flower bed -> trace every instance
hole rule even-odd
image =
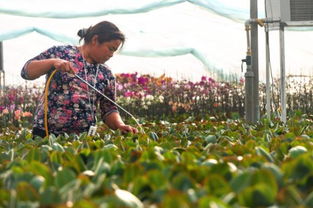
[[[207,77],[202,77],[201,81],[195,82],[184,80],[176,81],[171,78],[165,76],[155,77],[148,75],[141,75],[135,74],[120,74],[116,75],[117,81],[117,102],[137,117],[151,120],[158,119],[162,119],[167,120],[173,117],[178,118],[185,119],[191,116],[202,118],[213,116],[219,119],[234,118],[244,118],[244,84],[243,80],[237,83],[219,82]],[[15,87],[17,88],[9,87],[0,97],[0,127],[6,127],[13,123],[17,128],[21,125],[25,127],[31,125],[31,121],[43,88],[35,87],[31,88]],[[313,97],[312,80],[310,79],[303,83],[293,80],[288,79],[287,88],[287,111],[290,116],[299,111],[310,115],[313,110]],[[271,106],[274,117],[279,117],[280,110],[279,99],[279,79],[272,85],[273,91],[272,95],[273,105]],[[260,113],[264,116],[266,109],[266,102],[265,85],[260,83]]]

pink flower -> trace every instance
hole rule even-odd
[[[103,74],[99,74],[98,77],[100,79],[104,79],[104,78]]]
[[[60,116],[59,119],[59,123],[63,124],[67,122],[68,121],[68,117],[64,116]]]
[[[87,90],[87,84],[84,83],[80,83],[80,87],[84,90]]]
[[[9,93],[8,98],[10,102],[14,102],[14,101],[16,98],[16,96],[12,94],[10,94]]]
[[[132,97],[134,94],[134,92],[133,92],[128,91],[124,93],[124,96],[127,97]]]
[[[51,88],[54,89],[58,88],[57,87],[57,86],[56,82],[52,82],[51,84]]]
[[[215,80],[211,78],[209,78],[208,81],[214,83],[215,83]]]
[[[70,100],[64,100],[63,104],[66,105],[70,104]]]
[[[149,81],[148,78],[144,77],[142,77],[142,76],[138,78],[138,84],[145,86],[148,82]]]
[[[72,99],[73,103],[78,103],[81,98],[82,97],[78,94],[73,94]]]
[[[121,91],[123,89],[123,85],[119,84],[117,86],[117,90]]]
[[[17,120],[19,120],[22,114],[22,111],[20,110],[16,110],[14,113],[14,118]]]

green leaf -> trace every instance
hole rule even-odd
[[[283,168],[281,169],[285,170],[285,176],[291,179],[296,180],[306,180],[307,176],[309,176],[313,171],[313,162],[311,156],[306,154],[303,154],[294,159],[290,162],[286,163],[283,164]],[[307,182],[303,181],[304,184]]]
[[[53,178],[52,173],[50,168],[44,164],[37,161],[32,161],[30,164],[30,171],[31,171],[35,174],[39,176],[40,176],[44,177],[45,185],[49,186],[50,185],[52,184]]]
[[[303,203],[303,201],[302,196],[301,196],[299,191],[296,186],[292,185],[290,186],[286,186],[284,187],[282,192],[280,192],[280,195],[278,199],[281,204],[284,204],[289,206],[287,207],[296,207],[301,204]]]
[[[116,189],[115,191],[115,195],[120,201],[123,205],[128,207],[135,208],[142,208],[144,207],[143,204],[136,196],[129,192],[121,189]]]
[[[239,195],[239,200],[240,204],[245,206],[252,207],[270,206],[274,204],[276,195],[276,193],[274,194],[271,188],[272,187],[266,186],[268,185],[264,183],[260,183],[253,186],[250,186],[243,190],[244,191],[240,194]]]
[[[216,143],[217,141],[217,137],[214,135],[209,135],[205,137],[204,140],[206,144],[212,143]]]
[[[55,183],[56,187],[60,188],[67,184],[68,183],[76,179],[76,175],[72,170],[68,168],[65,168],[57,172],[55,179]]]
[[[28,153],[26,157],[26,159],[29,163],[30,162],[34,160],[41,161],[41,154],[40,149],[31,149]]]
[[[205,187],[207,187],[208,194],[209,193],[215,194],[213,195],[216,196],[220,197],[227,194],[231,191],[231,188],[228,182],[221,176],[217,174],[210,174],[208,177],[207,181],[205,183]]]
[[[104,146],[103,149],[108,150],[117,150],[118,148],[116,145],[112,144],[108,144]]]
[[[151,136],[149,137],[155,141],[158,141],[159,139],[158,135],[154,132],[150,132],[149,136]]]
[[[24,181],[18,183],[16,189],[17,195],[17,199],[23,201],[34,201],[38,200],[38,196],[39,196],[37,191],[33,186],[28,183]]]
[[[153,150],[154,148],[154,154],[157,156],[158,160],[163,161],[165,159],[163,155],[162,155],[164,151],[162,147],[156,146],[154,146]]]
[[[94,166],[93,164],[92,171],[93,169],[96,175],[100,175],[106,173],[106,174],[110,172],[110,168],[111,168],[109,164],[106,162],[104,162],[103,158],[101,158],[97,161],[95,161]]]
[[[131,189],[129,191],[135,195],[141,200],[151,199],[152,198],[153,190],[152,186],[149,181],[147,177],[146,176],[140,177],[140,175],[136,175],[138,176],[134,177],[132,182],[131,182],[133,185]]]
[[[154,169],[156,170],[152,170],[147,173],[148,174],[147,176],[149,183],[154,190],[165,188],[166,188],[166,186],[169,182],[165,175],[160,170]]]
[[[214,165],[218,164],[218,161],[215,159],[208,159],[204,161],[200,164],[208,167],[210,167]]]
[[[230,206],[226,204],[226,203],[221,200],[217,198],[208,196],[206,196],[202,197],[199,201],[199,206],[197,207],[202,208],[230,208]]]
[[[235,192],[239,192],[241,191],[249,185],[251,181],[252,175],[250,172],[243,172],[236,176],[231,180],[230,185]]]
[[[17,201],[17,206],[15,207],[22,208],[36,208],[40,207],[40,206],[39,202],[23,201],[19,201],[18,203]]]
[[[59,189],[59,193],[63,201],[66,201],[70,199],[79,199],[82,195],[80,188],[82,185],[82,184],[81,180],[76,179],[68,182],[63,186]]]
[[[44,190],[44,191],[40,196],[40,205],[44,207],[46,206],[53,207],[52,205],[56,205],[61,203],[61,197],[59,193],[58,192],[55,187],[48,187],[48,188]]]
[[[162,199],[160,206],[161,207],[176,208],[174,207],[181,208],[189,208],[190,206],[188,202],[189,201],[187,196],[181,192],[174,189],[170,189],[172,190],[167,191],[163,198]]]
[[[53,145],[53,144],[56,140],[56,138],[54,134],[50,134],[48,139],[50,147],[51,146]]]
[[[174,187],[179,190],[184,191],[185,191],[191,188],[194,188],[195,184],[193,180],[190,176],[183,172],[175,176],[172,180],[173,187]]]
[[[307,152],[307,149],[305,147],[301,146],[296,146],[294,147],[293,147],[289,150],[288,155],[289,157],[294,158],[298,157],[298,156],[303,154]]]
[[[38,192],[42,186],[43,188],[43,186],[45,182],[45,178],[42,176],[35,176],[31,179],[30,183]]]
[[[76,155],[70,152],[66,152],[62,154],[64,159],[63,162],[62,166],[67,167],[72,167],[77,172],[81,172],[87,169],[82,158],[85,155]]]
[[[63,147],[63,146],[56,142],[54,142],[51,146],[53,150],[61,152],[65,152],[64,148]]]
[[[262,169],[263,168],[267,170],[271,171],[271,172],[275,177],[278,183],[278,184],[283,185],[283,174],[279,167],[272,163],[265,163],[262,165]]]
[[[264,157],[270,162],[274,162],[274,160],[272,156],[264,149],[262,147],[258,146],[259,147],[255,147],[256,151],[257,154]]]
[[[308,207],[313,207],[313,190],[306,198],[304,202],[304,205]]]
[[[53,150],[51,146],[47,145],[42,145],[41,148],[41,150],[48,152]]]
[[[81,173],[86,176],[91,177],[95,176],[95,172],[91,170],[86,170],[83,172]]]
[[[275,201],[278,189],[277,183],[274,176],[273,175],[270,171],[260,169],[262,170],[254,170],[254,171],[250,173],[251,177],[250,182],[248,186],[238,193],[239,201],[241,205],[244,205],[249,207],[268,206],[272,205]]]
[[[6,189],[2,188],[0,188],[0,207],[5,207],[4,203],[9,201],[9,199],[13,196],[10,196],[10,192]]]
[[[79,200],[77,203],[76,201],[73,207],[82,208],[104,208],[108,207],[106,202],[103,206],[102,206],[96,203],[91,200],[85,199],[83,199]]]

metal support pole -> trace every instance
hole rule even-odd
[[[246,59],[247,61],[247,70],[245,74],[245,118],[247,122],[254,122],[253,111],[254,102],[253,97],[253,87],[254,73],[252,72],[251,61],[251,56],[248,56],[248,54]],[[249,63],[250,61],[250,65]]]
[[[269,71],[270,65],[270,57],[269,40],[269,32],[267,27],[265,32],[266,42],[266,111],[267,117],[270,121],[271,115],[271,95],[270,76],[270,69]]]
[[[253,123],[256,123],[259,119],[259,78],[258,65],[259,67],[258,60],[258,24],[254,22],[251,26],[251,41],[252,61],[252,70],[254,74],[253,87],[253,98],[254,102],[253,113]],[[250,13],[251,19],[256,18],[257,20],[258,16],[258,1],[256,0],[251,0],[251,9]]]
[[[250,80],[246,80],[246,100],[245,99],[246,107],[246,120],[249,122],[256,123],[259,119],[259,84],[258,61],[258,23],[256,22],[251,22],[251,70],[247,67],[246,79],[248,78]],[[251,20],[253,19],[257,19],[258,17],[258,1],[256,0],[250,0],[250,16]]]
[[[286,123],[286,92],[285,87],[286,89],[285,72],[285,46],[284,29],[284,25],[282,22],[280,25],[280,69],[281,67],[280,76],[280,86],[281,94],[280,92],[281,106],[281,121],[285,123]]]
[[[3,44],[0,40],[0,95],[2,95],[5,87],[5,74],[3,66]]]
[[[254,74],[252,70],[252,66],[251,49],[251,41],[250,34],[251,26],[249,21],[248,21],[245,26],[247,38],[247,50],[246,59],[242,60],[242,61],[246,63],[247,66],[245,76],[245,119],[249,122],[253,122],[253,97],[253,86]]]

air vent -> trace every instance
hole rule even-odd
[[[290,21],[309,21],[313,20],[313,0],[290,0]],[[282,0],[285,1],[287,0]]]
[[[267,18],[278,19],[284,22],[288,25],[295,26],[312,26],[313,22],[313,0],[266,0],[266,16]]]

